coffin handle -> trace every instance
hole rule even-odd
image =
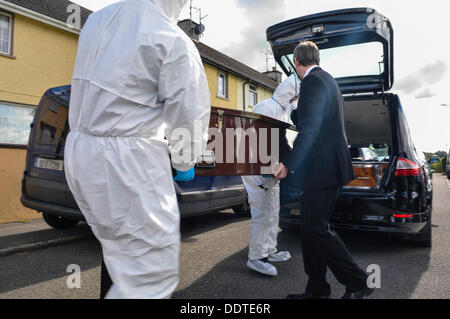
[[[221,131],[223,127],[223,126],[224,111],[223,110],[219,110],[217,111],[218,113],[218,117],[216,127]]]

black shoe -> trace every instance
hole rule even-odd
[[[307,293],[302,293],[304,294],[295,294],[289,295],[285,298],[288,299],[303,299],[307,300],[320,299],[329,299],[329,296],[315,296],[311,294]]]
[[[374,290],[375,289],[366,287],[361,290],[356,292],[349,292],[347,291],[341,299],[362,299],[371,295],[374,291]]]

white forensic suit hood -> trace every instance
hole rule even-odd
[[[188,0],[149,0],[152,2],[162,8],[164,12],[172,21],[177,22],[178,19],[181,13],[181,12],[185,6],[187,4]]]
[[[295,73],[294,73],[281,83],[277,88],[272,98],[288,111],[296,110],[297,106],[298,100],[291,102],[295,97],[299,95],[300,89],[300,82],[297,77]]]
[[[299,95],[300,89],[300,82],[295,74],[293,74],[283,81],[276,89],[272,98],[261,102],[255,106],[253,112],[256,113],[274,118],[278,120],[290,123],[290,115],[292,111],[297,109],[298,100],[293,101],[293,99]]]

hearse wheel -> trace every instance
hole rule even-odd
[[[43,217],[47,224],[52,227],[56,229],[69,229],[74,227],[78,224],[79,220],[73,220],[61,217],[61,216],[51,214],[43,212]]]

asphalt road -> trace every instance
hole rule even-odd
[[[274,278],[268,278],[248,270],[246,266],[249,235],[249,219],[236,218],[230,211],[182,220],[181,274],[180,283],[173,297],[179,299],[228,298],[271,299],[284,298],[287,294],[302,292],[306,283],[301,254],[301,243],[298,235],[281,232],[279,236],[279,248],[292,251],[293,259],[287,263],[277,264],[279,276]],[[381,286],[370,298],[450,298],[450,184],[444,176],[434,175],[433,249],[419,248],[397,238],[390,238],[378,234],[347,232],[340,233],[360,266],[364,268],[372,264],[380,265],[381,272]],[[97,299],[99,295],[100,257],[100,248],[95,239],[87,239],[82,241],[10,256],[0,257],[0,298],[78,298]],[[69,289],[66,284],[68,277],[67,266],[75,263],[81,267],[81,288]],[[332,286],[333,298],[338,298],[344,293],[344,289],[329,272],[329,280]]]

